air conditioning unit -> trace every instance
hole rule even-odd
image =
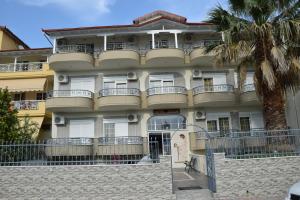
[[[198,69],[194,69],[193,72],[193,79],[201,79],[202,77],[202,71]]]
[[[54,119],[54,124],[59,125],[65,125],[65,118],[62,116],[55,116]]]
[[[61,83],[67,83],[68,81],[68,76],[66,75],[58,75],[58,82]]]
[[[137,76],[136,72],[128,72],[127,75],[127,80],[137,80]]]
[[[195,111],[195,119],[198,120],[205,120],[206,118],[206,113],[202,111]]]
[[[136,114],[131,114],[127,115],[128,122],[130,123],[134,123],[138,122],[138,115]]]

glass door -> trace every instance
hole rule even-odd
[[[229,118],[227,117],[221,117],[223,118],[219,118],[219,126],[220,134],[221,136],[225,136],[225,134],[229,132],[230,127],[229,122]]]

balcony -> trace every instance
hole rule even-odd
[[[187,105],[187,91],[185,87],[177,86],[168,86],[166,87],[157,87],[149,88],[147,91],[147,99],[148,107],[151,108],[179,108],[186,107]]]
[[[147,138],[140,137],[136,136],[126,137],[111,137],[89,138],[62,138],[52,139],[48,140],[47,145],[45,152],[48,157],[67,156],[96,156],[103,159],[108,159],[104,156],[117,156],[122,156],[143,155],[149,153]]]
[[[240,103],[244,105],[259,105],[260,103],[260,101],[256,93],[254,84],[246,84],[248,85],[244,85],[241,92],[240,97]]]
[[[193,46],[190,51],[190,61],[192,65],[203,66],[211,65],[213,64],[215,59],[214,57],[214,53],[210,53],[206,54],[205,52],[205,48],[211,45],[219,44],[221,42],[218,40],[204,40],[206,41],[201,41],[196,44],[193,44]]]
[[[140,108],[140,90],[135,88],[106,88],[108,89],[104,89],[99,92],[99,96],[96,103],[96,109],[103,111],[122,110],[136,110]]]
[[[93,96],[94,96],[92,92],[87,90],[55,90],[57,91],[52,91],[47,94],[46,107],[47,110],[54,112],[79,112],[92,111],[93,109]]]
[[[22,116],[29,115],[29,116],[44,115],[45,113],[45,101],[41,100],[22,100],[20,101],[12,101],[12,106],[16,109],[18,110],[18,116]]]
[[[102,52],[100,55],[98,60],[100,69],[109,69],[116,68],[114,69],[127,68],[131,67],[130,68],[139,66],[140,62],[140,57],[139,53],[135,50],[135,48],[134,44],[120,42],[122,43],[108,43],[107,46],[107,50]]]
[[[171,66],[169,67],[179,66],[183,66],[185,62],[185,54],[183,50],[181,49],[175,48],[171,48],[167,47],[169,48],[162,48],[152,49],[147,52],[145,57],[145,61],[147,66],[160,67],[164,67]]]
[[[232,85],[222,84],[222,85],[202,86],[198,86],[200,87],[193,88],[194,104],[196,106],[201,106],[201,107],[205,106],[210,107],[216,107],[231,106],[235,105],[236,101],[236,97],[234,92],[234,88]]]
[[[90,46],[82,45],[64,45],[62,46],[58,46],[56,50],[56,53],[51,56],[50,55],[49,61],[50,69],[52,69],[55,71],[74,71],[87,70],[94,69],[94,65],[93,50]]]
[[[201,135],[200,133],[193,132],[189,134],[190,144],[190,150],[193,151],[205,150],[205,139],[206,139],[205,135]]]

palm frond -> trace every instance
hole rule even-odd
[[[273,48],[271,50],[271,56],[274,62],[277,66],[277,71],[281,73],[285,73],[289,70],[289,66],[286,61],[285,56],[281,49],[279,47],[275,46],[273,46]]]

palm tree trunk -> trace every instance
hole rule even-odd
[[[281,91],[278,85],[272,90],[269,90],[266,85],[262,92],[263,98],[263,110],[265,122],[265,128],[268,130],[282,130],[287,129],[287,125],[285,113],[285,104],[284,95]]]

